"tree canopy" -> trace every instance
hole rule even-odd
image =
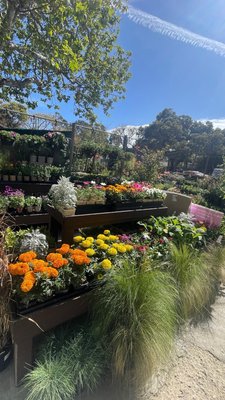
[[[61,101],[68,101],[73,95],[75,106],[75,113],[93,121],[95,108],[101,106],[106,114],[111,107],[113,103],[124,96],[125,84],[129,77],[129,52],[124,51],[117,43],[119,28],[120,14],[124,9],[123,0],[0,0],[0,53],[1,67],[0,84],[2,100],[7,101],[13,99],[34,108],[37,103],[30,95],[40,93],[41,99],[51,105],[51,99]]]
[[[156,151],[160,150],[164,151],[175,169],[180,162],[187,166],[188,163],[192,163],[195,167],[204,172],[211,172],[216,166],[222,162],[222,158],[225,154],[225,130],[217,129],[213,129],[213,124],[209,121],[205,123],[198,121],[194,121],[190,116],[184,115],[179,116],[171,109],[165,109],[158,114],[155,121],[154,121],[146,127],[142,128],[142,137],[138,140],[138,144],[142,149],[147,147],[150,151],[154,150]]]

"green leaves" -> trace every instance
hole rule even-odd
[[[123,10],[123,5],[121,0],[116,1],[116,6],[112,6],[110,1],[88,0],[76,1],[74,5],[66,0],[50,0],[47,5],[45,0],[40,0],[37,8],[35,0],[29,2],[24,11],[19,0],[0,2],[1,15],[0,20],[0,32],[1,36],[0,55],[2,62],[0,68],[1,75],[0,84],[2,91],[2,98],[7,102],[13,95],[15,100],[29,104],[28,98],[31,94],[38,93],[50,104],[49,100],[56,96],[58,101],[67,101],[73,95],[77,113],[92,121],[96,118],[92,109],[101,106],[106,114],[114,102],[123,97],[124,85],[130,76],[128,71],[129,65],[129,54],[116,44],[119,32],[118,27],[120,18],[118,12]],[[7,6],[12,8],[14,23],[10,23],[7,11]]]

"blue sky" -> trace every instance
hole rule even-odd
[[[133,22],[126,14],[122,17],[119,43],[126,49],[132,51],[131,66],[132,77],[127,84],[126,99],[115,104],[110,117],[106,117],[101,111],[97,112],[100,121],[109,129],[117,126],[146,124],[155,119],[156,115],[166,107],[172,108],[179,114],[186,114],[191,116],[195,119],[225,119],[225,57],[208,50],[185,43],[155,32],[139,23]],[[137,9],[195,33],[213,40],[225,43],[225,13],[224,0],[132,0],[129,4]],[[61,104],[60,111],[63,116],[70,121],[74,121],[73,110],[73,105],[72,101],[66,105]],[[36,111],[49,112],[41,107]]]

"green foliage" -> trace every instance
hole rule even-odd
[[[152,151],[146,147],[145,147],[141,149],[140,148],[136,148],[136,152],[137,160],[132,176],[135,180],[152,182],[156,179],[159,174],[161,169],[160,164],[160,162],[162,158],[162,152],[160,151]]]
[[[157,217],[152,217],[146,222],[140,222],[139,224],[145,228],[147,232],[150,232],[152,237],[156,238],[171,239],[175,244],[179,245],[184,243],[189,244],[193,247],[200,247],[204,245],[204,237],[206,233],[206,227],[200,227],[196,226],[191,221],[187,215],[181,215],[179,216]]]
[[[19,251],[21,244],[22,240],[27,232],[30,230],[26,229],[20,229],[17,231],[13,230],[12,228],[8,227],[7,229],[6,227],[5,242],[5,247],[8,254],[13,254],[15,255],[19,253]]]
[[[1,74],[0,85],[2,89],[2,97],[6,102],[13,96],[15,100],[34,108],[38,103],[30,100],[30,94],[40,93],[42,101],[47,101],[49,106],[52,106],[50,100],[55,97],[60,101],[68,101],[73,95],[77,113],[93,121],[95,117],[93,110],[101,106],[106,114],[114,102],[123,97],[125,89],[124,85],[130,76],[128,72],[129,64],[129,53],[123,50],[117,43],[119,31],[120,12],[125,9],[122,0],[117,0],[112,3],[110,0],[87,0],[72,2],[65,0],[51,0],[47,2],[43,0],[21,3],[20,0],[10,1],[0,1],[0,28],[1,44],[0,48],[1,66]]]
[[[106,284],[98,289],[92,294],[93,318],[93,329],[103,336],[112,355],[112,369],[115,376],[120,379],[128,378],[132,377],[137,385],[146,381],[151,375],[158,362],[168,356],[174,336],[176,321],[176,308],[177,294],[174,283],[169,274],[156,270],[151,270],[151,265],[147,261],[137,266],[136,262],[124,260],[120,269],[114,270]]]
[[[11,129],[20,127],[23,123],[27,121],[28,118],[27,111],[26,107],[23,105],[12,101],[7,103],[0,102],[0,126],[6,128],[11,128]]]
[[[206,255],[201,255],[186,244],[183,244],[179,246],[172,245],[171,249],[169,265],[169,270],[177,282],[180,300],[179,303],[179,313],[182,319],[187,319],[194,316],[202,311],[204,307],[208,305],[213,292],[214,292],[216,279],[216,271],[211,262],[208,262]],[[215,253],[211,257],[211,261],[213,260],[215,267]]]
[[[42,343],[41,350],[38,356],[36,367],[28,373],[25,379],[25,384],[29,391],[26,400],[71,400],[84,389],[93,391],[99,382],[103,373],[105,372],[105,361],[106,355],[101,343],[101,340],[97,341],[87,324],[80,325],[70,323],[70,325],[61,327],[57,330],[48,335],[47,339]]]

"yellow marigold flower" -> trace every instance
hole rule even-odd
[[[125,253],[127,251],[125,245],[119,244],[117,248],[118,252],[121,253]]]
[[[125,247],[128,252],[132,251],[134,248],[132,245],[126,244],[125,243]]]
[[[110,235],[110,230],[104,230],[103,234],[104,232],[104,235]]]
[[[101,250],[107,250],[109,247],[109,245],[105,243],[104,243],[99,246]]]
[[[88,256],[92,256],[95,255],[95,250],[91,248],[89,248],[85,250],[85,252]]]
[[[108,249],[107,253],[112,256],[117,255],[117,251],[116,248],[112,247]]]
[[[86,240],[91,241],[93,243],[94,242],[94,238],[92,237],[87,237]]]
[[[106,238],[107,237],[103,234],[99,234],[97,237],[97,239],[105,240]]]
[[[119,245],[120,247],[120,244],[118,243],[113,243],[112,246],[117,249]]]
[[[104,241],[101,239],[97,239],[95,242],[96,244],[100,246],[100,245],[104,244]]]
[[[106,270],[111,269],[112,265],[111,261],[109,259],[105,259],[101,262],[101,266]]]
[[[83,242],[82,240],[81,246],[85,248],[88,248],[92,246],[92,242],[88,240],[84,240]]]
[[[109,240],[114,241],[118,240],[118,236],[114,235],[110,235],[109,238]]]
[[[84,240],[85,238],[81,236],[74,236],[73,239],[74,242],[77,243],[78,243]]]
[[[24,262],[29,262],[37,256],[35,252],[31,251],[30,251],[20,254],[19,259],[19,261]]]

